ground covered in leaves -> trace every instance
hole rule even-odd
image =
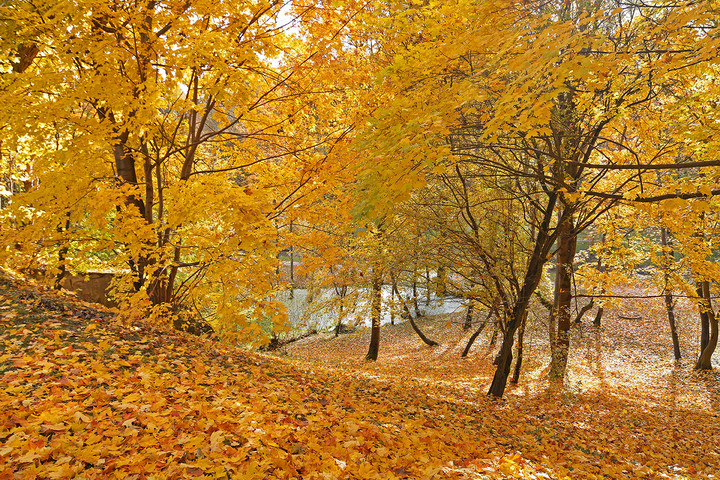
[[[717,376],[693,374],[688,363],[668,363],[661,331],[646,325],[623,329],[610,322],[600,331],[576,332],[574,359],[566,388],[551,387],[543,379],[541,334],[529,336],[525,377],[501,402],[485,397],[492,353],[482,336],[470,359],[458,359],[465,335],[452,318],[421,323],[442,345],[426,348],[405,325],[384,328],[380,361],[370,365],[361,361],[368,341],[364,332],[334,338],[323,335],[294,343],[281,356],[260,355],[148,325],[123,326],[111,313],[0,277],[0,478],[238,478],[242,479],[545,478],[717,478],[720,467],[719,393]],[[653,334],[650,343],[639,341],[646,329]]]

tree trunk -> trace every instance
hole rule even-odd
[[[366,360],[371,361],[377,360],[379,351],[382,301],[382,278],[379,270],[376,266],[373,271],[372,292],[371,315],[371,338],[368,352],[366,356]]]
[[[712,356],[716,348],[718,341],[718,320],[714,313],[711,302],[710,293],[710,286],[708,281],[702,281],[702,309],[704,310],[708,325],[709,334],[706,342],[702,349],[696,364],[695,368],[699,370],[712,370]]]
[[[603,301],[602,298],[599,302],[599,307],[595,317],[593,321],[593,325],[597,327],[601,326],[602,315],[603,317],[604,311]],[[605,267],[602,262],[600,255],[598,255],[598,259],[597,268],[600,273],[605,273]],[[605,291],[604,284],[601,284],[600,294],[604,295]],[[602,237],[602,241],[604,244],[606,237],[604,233]]]
[[[601,326],[601,320],[604,313],[604,307],[600,306],[602,307],[599,307],[595,317],[593,321],[593,325],[597,327]]]
[[[581,309],[575,318],[574,322],[572,322],[577,324],[582,322],[582,319],[585,313],[589,310],[594,306],[594,297],[592,300]]]
[[[479,326],[469,339],[463,352],[460,357],[466,357],[468,354],[472,346],[476,339],[480,334],[483,330],[489,321],[492,316],[496,311],[495,307],[493,306],[488,313],[487,317],[485,319]]]
[[[405,301],[398,290],[396,282],[393,279],[393,290],[397,295],[400,300],[403,309],[408,317],[408,318],[413,329],[423,342],[430,346],[434,346],[438,345],[438,343],[426,337],[416,324],[412,315]]]
[[[415,271],[413,274],[413,282],[412,286],[413,296],[412,301],[417,318],[418,317],[422,316],[422,314],[419,308],[418,301],[417,282],[417,278],[415,275]]]
[[[67,264],[66,260],[69,249],[68,246],[68,242],[66,239],[62,239],[62,245],[58,253],[58,263],[59,269],[54,282],[54,288],[59,291],[62,287],[63,281],[67,273]],[[68,212],[64,228],[60,226],[57,227],[58,233],[62,234],[70,229],[70,216]]]
[[[493,326],[493,333],[490,339],[489,344],[490,345],[494,345],[497,343],[497,339],[500,328],[500,320],[501,319],[497,318]]]
[[[289,270],[290,284],[290,299],[294,299],[295,282],[294,281],[294,246],[291,245],[289,250],[290,256],[290,266]],[[289,227],[289,231],[292,235],[293,229],[293,222],[294,221],[290,220]],[[342,304],[341,307],[342,310]]]
[[[344,312],[344,296],[340,296],[340,302],[338,320],[337,324],[334,330],[334,336],[338,338],[340,331],[342,327],[343,316]]]
[[[671,331],[671,336],[673,345],[674,355],[675,360],[681,360],[681,353],[678,334],[676,324],[674,313],[674,307],[673,296],[670,290],[666,289],[664,299]]]
[[[436,288],[436,292],[437,296],[441,299],[445,297],[447,293],[447,272],[445,266],[440,266],[437,271]]]
[[[466,314],[465,321],[463,325],[463,330],[468,330],[471,328],[472,324],[472,320],[474,309],[474,303],[471,299],[468,304]]]
[[[526,323],[527,321],[527,310],[525,316],[522,321],[518,330],[518,334],[516,354],[517,355],[513,377],[510,380],[511,383],[518,383],[522,365],[523,355],[523,343]]]
[[[674,303],[672,291],[669,286],[670,280],[670,275],[671,261],[674,261],[674,252],[669,248],[668,233],[666,227],[661,227],[661,238],[665,260],[663,268],[664,276],[664,298],[673,345],[674,353],[674,357],[676,361],[681,359],[681,353],[674,312]]]
[[[488,394],[497,397],[502,397],[506,386],[512,359],[512,350],[515,332],[523,319],[532,295],[539,284],[542,277],[542,270],[553,243],[553,238],[550,232],[550,223],[557,199],[557,192],[551,192],[548,197],[548,202],[544,210],[542,222],[538,229],[534,247],[528,263],[523,283],[512,310],[511,315],[503,333],[503,343],[499,354],[498,363]]]
[[[135,159],[131,150],[126,146],[129,138],[129,132],[126,130],[117,135],[116,142],[113,146],[113,151],[115,162],[116,170],[121,183],[126,183],[132,185],[137,185],[137,176],[135,168]],[[145,283],[145,260],[140,256],[139,258],[130,258],[129,263],[130,269],[136,276],[133,286],[135,291],[139,291]],[[135,195],[131,195],[126,198],[125,203],[127,206],[132,205],[141,217],[145,219],[145,209],[144,202]]]
[[[427,266],[425,269],[426,291],[426,307],[429,306],[431,299],[431,281],[429,269]]]
[[[390,310],[390,323],[391,325],[395,325],[395,294],[394,285],[392,290],[391,288],[391,297],[389,302]]]
[[[700,300],[699,311],[701,322],[701,328],[700,349],[701,353],[709,343],[709,333],[710,327],[707,303],[705,300],[704,291],[704,282],[696,282],[696,291]]]
[[[572,218],[572,211],[571,207],[565,207],[560,219],[558,229],[559,230],[555,289],[556,289],[555,302],[555,316],[557,328],[557,333],[551,340],[551,363],[549,375],[551,379],[562,380],[565,374],[568,357],[570,338],[569,333],[571,325],[571,310],[572,292],[571,288],[573,263],[575,254],[576,240]]]

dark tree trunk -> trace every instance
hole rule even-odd
[[[62,239],[62,245],[58,253],[58,263],[59,269],[54,282],[54,288],[59,291],[62,287],[63,281],[67,273],[67,267],[66,260],[69,249],[67,240]],[[68,231],[70,227],[70,222],[69,215],[68,213],[64,228],[59,226],[58,225],[57,231],[61,234]]]
[[[393,276],[393,283],[391,291],[391,296],[389,304],[390,308],[390,321],[391,325],[395,325],[395,293],[397,289],[397,287]]]
[[[337,337],[338,337],[343,325],[341,320],[339,320],[334,330],[334,336]]]
[[[551,192],[548,197],[548,202],[544,210],[542,222],[538,229],[532,254],[529,260],[522,287],[519,292],[504,332],[502,345],[499,355],[497,368],[491,385],[487,394],[497,397],[502,397],[506,386],[512,359],[512,350],[515,333],[525,315],[530,300],[542,277],[542,270],[553,243],[553,237],[550,232],[550,223],[557,199],[557,192]]]
[[[712,356],[716,348],[718,341],[718,320],[715,314],[711,303],[710,290],[710,286],[708,281],[702,282],[703,310],[704,310],[707,318],[708,330],[708,338],[702,349],[696,364],[695,368],[699,370],[712,370]]]
[[[406,314],[414,331],[421,339],[425,343],[430,346],[434,346],[438,345],[438,343],[426,337],[416,324],[412,315],[405,301],[398,290],[396,282],[393,279],[393,290],[397,295]]]
[[[582,319],[585,314],[588,311],[594,306],[594,299],[591,299],[589,303],[584,306],[579,312],[575,318],[574,323],[578,324],[582,322]]]
[[[493,315],[496,311],[495,307],[493,306],[488,313],[487,317],[485,319],[479,326],[469,339],[463,352],[460,357],[466,357],[470,350],[476,339],[484,329]]]
[[[418,317],[422,316],[422,314],[419,308],[418,302],[417,281],[416,273],[414,271],[413,273],[413,282],[412,286],[413,296],[412,301],[417,318]]]
[[[705,298],[704,293],[704,282],[697,282],[696,287],[696,291],[700,301],[699,311],[701,322],[701,328],[700,349],[701,353],[705,349],[709,342],[710,328],[710,322],[708,312],[708,303]]]
[[[513,376],[510,380],[511,383],[518,383],[522,365],[523,357],[523,343],[526,323],[527,321],[527,311],[522,321],[518,330],[518,334],[516,354],[517,356]]]
[[[334,330],[334,337],[338,337],[343,325],[342,320],[343,322],[344,306],[343,304],[344,300],[344,296],[340,296],[340,302],[338,320],[337,324]]]
[[[372,292],[371,315],[371,337],[368,352],[366,356],[366,360],[371,361],[377,360],[379,352],[380,334],[382,299],[381,288],[382,290],[382,278],[379,269],[376,267],[373,272]]]
[[[571,323],[572,273],[576,242],[576,238],[572,218],[572,211],[571,207],[566,207],[561,215],[558,228],[559,232],[558,241],[556,277],[555,287],[556,291],[554,312],[557,326],[557,333],[551,332],[551,363],[549,375],[551,379],[560,380],[564,378],[568,357],[570,338],[569,334]]]
[[[442,266],[437,269],[437,284],[436,293],[438,297],[442,299],[446,296],[447,292],[447,272],[446,267]]]
[[[121,132],[116,131],[115,143],[113,146],[113,153],[117,175],[121,183],[126,183],[132,185],[138,184],[135,166],[135,159],[131,150],[127,145],[129,138],[129,132],[125,130]],[[129,264],[130,270],[134,273],[136,278],[133,284],[135,291],[139,291],[145,282],[145,260],[142,257],[130,259]],[[130,195],[125,200],[126,207],[132,205],[139,216],[145,219],[145,204],[137,195]],[[106,117],[114,123],[114,115],[109,111]],[[102,119],[104,114],[100,114]]]
[[[675,360],[680,360],[682,357],[680,348],[679,339],[674,312],[674,307],[673,296],[670,290],[666,288],[666,292],[664,296],[664,299],[668,317],[669,324],[671,329],[671,336],[673,345],[674,355]]]
[[[429,269],[426,266],[425,270],[426,290],[426,307],[429,306],[431,299],[431,281]]]
[[[493,329],[493,333],[490,339],[489,344],[490,345],[495,345],[497,342],[498,333],[499,333],[500,320],[499,318],[494,322]]]
[[[63,281],[67,273],[66,256],[67,258],[68,249],[67,245],[63,245],[60,249],[58,253],[59,269],[54,281],[54,289],[58,290],[62,289]]]
[[[601,324],[602,317],[604,313],[603,301],[600,299],[598,310],[595,317],[593,321],[593,326],[599,327]],[[605,273],[605,267],[602,262],[602,260],[599,256],[597,264],[597,268],[600,273]],[[600,294],[604,296],[605,290],[604,285],[601,284]],[[605,233],[602,237],[602,242],[605,243]]]
[[[681,359],[681,353],[674,312],[674,301],[672,291],[669,286],[670,280],[670,272],[671,264],[674,260],[674,253],[669,246],[668,233],[666,227],[661,227],[661,237],[665,259],[663,271],[664,271],[664,298],[673,345],[674,353],[674,357],[676,361]]]
[[[12,68],[14,73],[22,73],[30,67],[37,56],[40,52],[38,45],[33,42],[29,43],[24,43],[19,45],[17,49],[16,60],[12,60]]]
[[[290,258],[290,266],[289,270],[290,284],[290,299],[294,299],[295,282],[294,281],[294,246],[291,245],[289,250]],[[289,225],[289,232],[292,233],[293,231],[293,222],[294,221],[290,220]],[[342,304],[341,307],[342,310]]]
[[[463,325],[463,330],[468,330],[471,328],[472,324],[472,320],[474,309],[474,303],[471,299],[468,304],[465,319],[465,321]]]

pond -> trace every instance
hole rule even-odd
[[[315,293],[312,297],[308,298],[309,293],[308,289],[294,289],[292,296],[290,291],[283,292],[278,298],[287,308],[289,321],[295,326],[301,328],[329,329],[337,325],[340,309],[340,297],[336,295],[335,290],[328,288]],[[371,290],[367,288],[348,289],[348,293],[343,300],[343,323],[347,325],[370,326],[371,322],[370,305]],[[417,300],[422,315],[434,315],[464,311],[463,299],[452,297],[439,298],[431,295],[429,304],[424,296]],[[396,323],[404,321],[401,317],[402,307],[396,295],[395,301],[391,303],[391,286],[382,286],[382,309],[381,324],[389,324],[394,313]],[[401,293],[414,314],[414,309],[410,306],[411,290],[400,288]]]

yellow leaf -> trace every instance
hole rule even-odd
[[[36,452],[32,451],[14,460],[19,464],[28,463],[32,463],[37,459],[42,458]]]
[[[91,422],[91,418],[83,413],[78,411],[73,416],[74,419],[80,421],[87,423]]]

